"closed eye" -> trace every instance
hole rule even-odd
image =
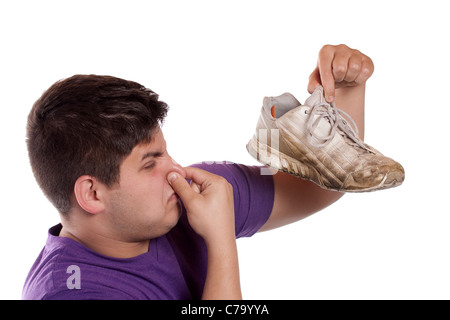
[[[155,167],[156,166],[156,162],[152,162],[147,164],[142,168],[145,169],[151,169]]]

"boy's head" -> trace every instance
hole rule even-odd
[[[158,100],[158,95],[138,83],[109,76],[85,75],[77,75],[60,81],[50,87],[35,103],[28,117],[27,132],[27,144],[30,161],[37,182],[48,198],[62,215],[67,216],[71,209],[75,183],[80,176],[87,175],[94,177],[109,188],[120,181],[120,167],[123,161],[137,145],[151,142],[155,133],[160,131],[160,126],[169,108],[164,102]]]

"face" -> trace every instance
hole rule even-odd
[[[181,213],[181,206],[176,195],[167,180],[167,175],[171,172],[175,171],[185,176],[184,170],[169,156],[164,138],[161,129],[156,129],[153,134],[151,143],[138,145],[134,148],[129,156],[125,158],[120,168],[120,177],[119,184],[111,189],[106,206],[108,212],[109,222],[116,235],[120,236],[124,241],[142,241],[163,235],[176,225]]]

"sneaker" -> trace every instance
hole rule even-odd
[[[346,192],[361,192],[374,191],[398,186],[404,181],[404,169],[399,163],[385,156],[375,149],[365,143],[359,138],[356,125],[349,115],[336,107],[334,103],[329,104],[325,101],[322,87],[318,87],[302,106],[295,97],[289,93],[276,97],[265,97],[257,127],[256,133],[247,145],[247,149],[251,156],[263,164],[277,170],[283,171],[298,177],[312,181],[324,189]]]

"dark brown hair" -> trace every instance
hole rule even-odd
[[[119,181],[120,164],[136,145],[151,141],[152,130],[161,125],[168,110],[167,104],[158,100],[158,95],[149,89],[137,83],[109,76],[85,75],[77,75],[54,83],[35,103],[28,117],[27,130],[27,144],[30,161],[36,180],[43,191],[60,213],[67,214],[71,207],[71,199],[75,182],[81,175],[91,175],[109,187]]]

